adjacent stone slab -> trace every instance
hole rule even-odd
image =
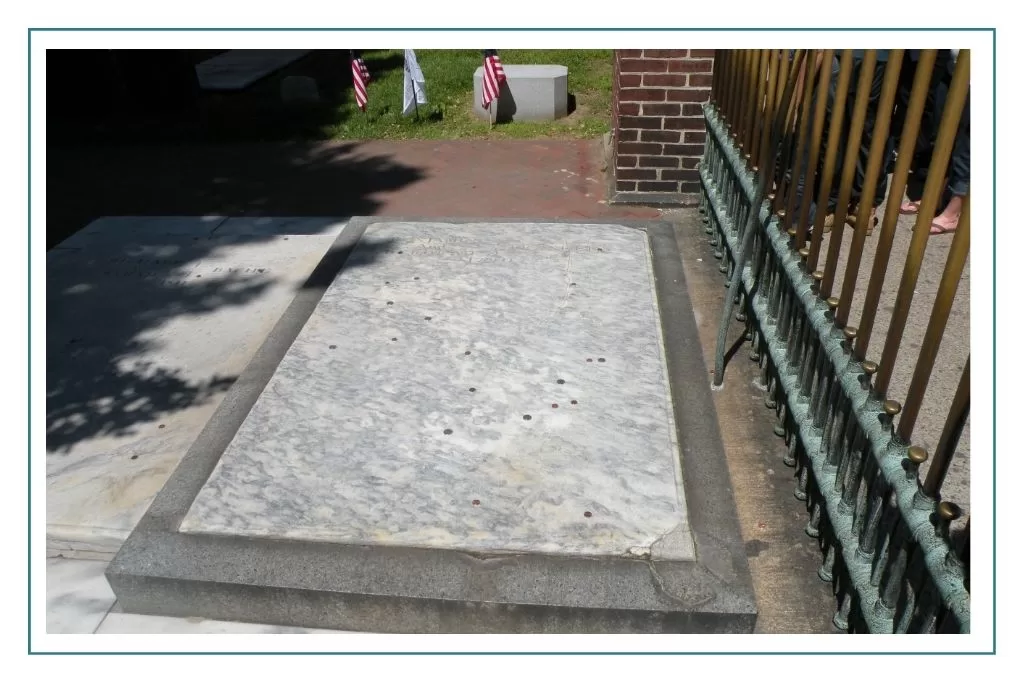
[[[177,635],[192,634],[335,634],[343,632],[330,630],[275,626],[271,625],[220,621],[195,618],[181,618],[146,615],[127,614],[114,611],[107,616],[95,632],[99,634],[173,634]]]
[[[552,224],[354,219],[280,320],[111,564],[106,574],[125,612],[375,632],[750,632],[755,621],[754,601],[707,378],[672,229],[668,224]]]
[[[210,215],[206,216],[117,216],[103,217],[95,220],[60,243],[55,249],[78,249],[114,243],[114,247],[124,247],[134,245],[157,244],[168,240],[174,244],[187,242],[186,238],[196,241],[210,237],[216,229],[228,220],[225,216]]]
[[[498,122],[521,121],[547,121],[565,117],[568,113],[568,67],[555,65],[504,65],[506,83],[502,86],[497,106],[493,104],[491,113],[482,107],[482,97],[483,67],[478,67],[474,75],[474,113],[481,118],[491,117]]]
[[[479,552],[530,552],[580,555],[649,556],[653,544],[674,531],[685,540],[672,546],[674,559],[692,559],[654,285],[646,234],[629,227],[520,225],[513,231],[501,224],[380,223],[369,227],[345,270],[329,288],[183,521],[181,531],[249,537],[458,549]]]
[[[46,561],[46,632],[50,634],[86,634],[95,632],[114,604],[115,598],[104,575],[106,562],[54,558]]]
[[[213,57],[197,65],[196,70],[201,89],[227,91],[245,89],[260,79],[307,55],[311,50],[230,50]]]
[[[301,235],[276,234],[272,224],[262,225],[263,235],[235,233],[227,220],[223,238],[211,235],[222,219],[104,218],[47,255],[47,536],[49,553],[110,558],[134,527],[231,386],[335,238],[331,233],[315,235],[308,229]]]

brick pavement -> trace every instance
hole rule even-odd
[[[72,147],[47,151],[47,247],[51,247],[98,216],[110,215],[159,215],[340,216],[363,215],[536,218],[566,218],[658,217],[657,209],[607,205],[600,142],[547,140],[513,141],[468,140],[387,142],[293,143],[98,148]]]

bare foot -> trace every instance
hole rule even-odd
[[[931,224],[930,230],[930,234],[937,235],[948,233],[955,231],[957,227],[962,207],[962,198],[958,196],[954,196],[943,212],[934,218]]]
[[[902,203],[900,207],[900,214],[907,215],[914,215],[918,213],[920,209],[920,201],[913,201],[907,200]]]

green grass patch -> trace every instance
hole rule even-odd
[[[403,139],[526,138],[552,137],[589,138],[602,134],[609,129],[611,121],[612,55],[611,50],[499,50],[503,64],[556,64],[568,67],[568,89],[575,108],[568,117],[552,122],[510,122],[492,126],[473,113],[473,73],[483,63],[480,50],[423,50],[416,53],[424,78],[428,104],[419,108],[419,118],[402,115],[403,95],[403,50],[366,52],[364,58],[373,75],[368,91],[368,106],[365,114],[356,107],[350,90],[345,100],[337,104],[338,123],[325,132],[333,139]],[[378,69],[379,65],[396,63],[398,68]]]

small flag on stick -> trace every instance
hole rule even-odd
[[[354,91],[357,106],[365,112],[368,99],[367,96],[367,84],[370,80],[370,74],[359,53],[350,50],[350,57]]]
[[[496,50],[484,50],[484,68],[482,88],[482,106],[489,111],[491,102],[498,99],[501,85],[506,79],[502,64]]]
[[[427,104],[427,100],[425,92],[425,80],[417,60],[414,50],[405,50],[405,63],[403,115],[408,115],[415,111],[418,119],[418,105]]]

